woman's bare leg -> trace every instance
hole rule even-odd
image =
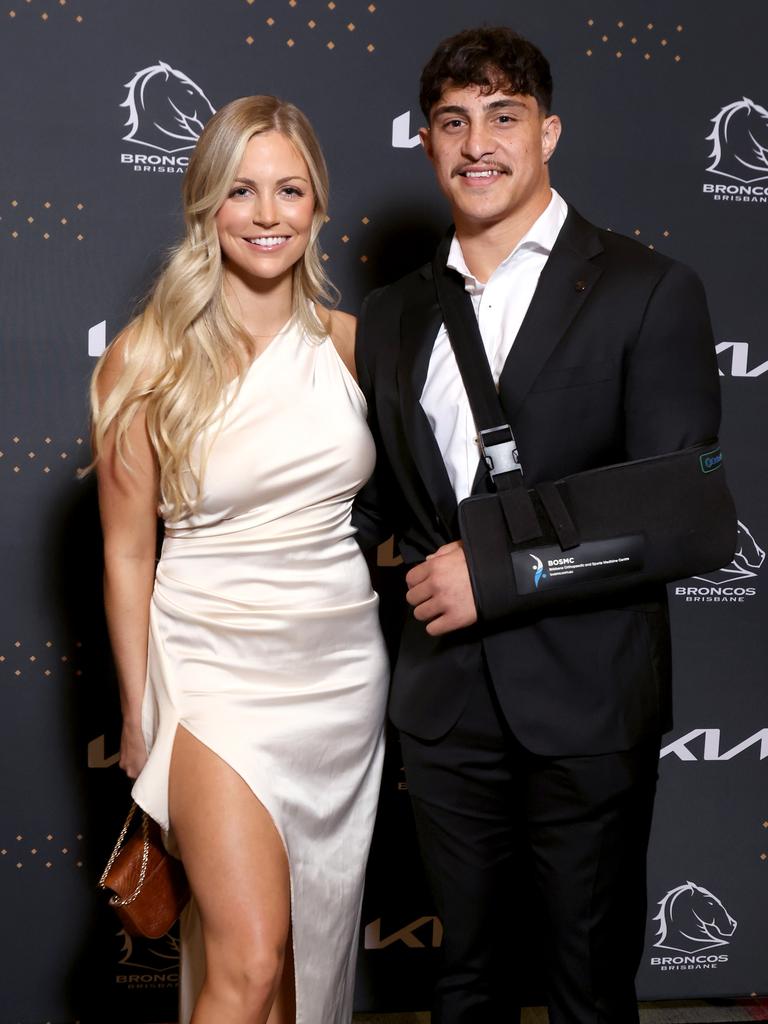
[[[294,961],[291,935],[289,934],[286,946],[283,969],[279,987],[268,1019],[267,1024],[295,1024],[296,1014]]]
[[[295,1024],[292,957],[286,956],[290,932],[290,875],[285,849],[271,817],[242,778],[232,768],[184,728],[179,725],[172,754],[169,789],[171,823],[200,913],[207,965],[206,977],[190,1024]]]

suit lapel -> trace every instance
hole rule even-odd
[[[596,229],[571,208],[541,275],[530,305],[502,371],[499,382],[500,398],[512,425],[521,406],[536,378],[590,294],[602,271],[594,257],[604,250]]]
[[[534,295],[503,368],[499,381],[499,395],[503,408],[514,431],[516,417],[532,385],[589,295],[602,271],[594,258],[604,250],[596,229],[571,207],[566,220],[540,276]],[[486,488],[488,474],[484,463],[479,460],[472,487],[473,494]],[[521,461],[525,464],[525,452],[520,452]]]
[[[450,527],[456,513],[456,499],[442,457],[431,427],[420,403],[420,398],[426,378],[433,345],[442,321],[442,315],[436,299],[430,268],[425,268],[419,287],[405,304],[401,318],[401,343],[397,374],[401,414],[409,447],[418,471],[443,522]]]

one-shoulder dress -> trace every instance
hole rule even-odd
[[[286,848],[290,871],[297,1024],[347,1024],[351,1020],[356,947],[365,870],[380,784],[388,662],[378,623],[378,602],[351,525],[351,501],[372,471],[376,451],[365,421],[365,400],[329,338],[313,340],[293,320],[253,363],[211,435],[201,437],[200,452],[210,440],[202,499],[188,519],[167,524],[151,605],[148,668],[142,720],[150,756],[134,787],[134,799],[167,831],[169,766],[176,729],[180,723],[242,776],[271,816]],[[199,922],[193,902],[182,918],[181,1022],[188,1021],[205,969]]]

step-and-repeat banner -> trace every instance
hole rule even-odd
[[[180,226],[180,185],[197,133],[214,110],[236,96],[269,91],[298,103],[315,123],[330,164],[333,201],[322,241],[328,269],[343,292],[343,308],[355,312],[367,290],[422,263],[448,219],[418,142],[418,73],[439,39],[472,23],[509,23],[538,43],[550,58],[555,78],[555,106],[566,128],[552,168],[555,187],[589,219],[691,264],[704,279],[711,305],[724,398],[723,442],[741,526],[739,550],[730,566],[670,587],[676,662],[676,726],[665,742],[650,863],[647,945],[638,982],[644,998],[744,995],[768,990],[768,820],[767,567],[768,519],[765,411],[768,394],[765,251],[768,216],[768,81],[764,72],[768,11],[762,0],[734,0],[726,7],[685,0],[544,0],[524,5],[498,0],[178,0],[5,0],[0,12],[1,146],[0,153],[0,288],[2,296],[0,699],[0,905],[3,909],[0,1023],[173,1020],[179,951],[173,934],[153,943],[129,939],[95,892],[95,883],[127,808],[128,786],[117,765],[118,703],[101,608],[99,531],[93,480],[77,480],[76,469],[88,462],[86,388],[93,361],[139,303]],[[428,1003],[429,973],[441,936],[415,853],[406,786],[395,742],[388,756],[364,910],[357,1000],[359,1009],[424,1008]],[[536,915],[521,879],[519,909],[507,923],[536,977]],[[393,633],[402,581],[389,551],[381,551],[379,580]]]

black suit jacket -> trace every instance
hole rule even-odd
[[[594,227],[570,209],[499,380],[500,399],[512,426],[528,485],[593,468],[668,452],[716,437],[720,423],[719,385],[711,327],[702,285],[692,270],[629,239]],[[479,625],[435,639],[409,614],[394,674],[390,714],[399,729],[432,740],[447,732],[459,717],[475,677],[488,669],[508,724],[521,742],[532,751],[550,756],[593,754],[624,749],[670,726],[670,650],[665,588],[635,590],[566,614],[509,620],[490,628]],[[393,532],[406,563],[413,564],[458,535],[456,502],[437,443],[419,401],[441,318],[429,265],[368,296],[360,317],[357,345],[358,372],[378,450],[377,472],[358,498],[353,518],[363,546],[374,545]]]

